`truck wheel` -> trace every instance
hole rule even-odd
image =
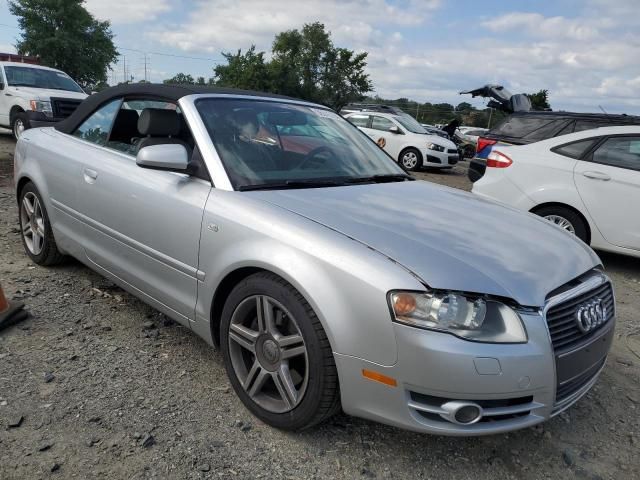
[[[299,292],[281,278],[271,273],[263,272],[248,277],[235,287],[226,300],[221,317],[220,343],[225,367],[234,390],[246,407],[256,416],[269,425],[286,430],[302,430],[325,420],[340,409],[339,385],[333,353],[325,332],[313,310]]]
[[[15,114],[13,118],[11,127],[13,136],[17,141],[24,131],[30,128],[29,121],[25,112],[21,112],[16,114]]]

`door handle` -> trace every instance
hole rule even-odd
[[[85,182],[92,184],[96,181],[98,174],[96,171],[91,169],[86,168],[83,170],[84,178]]]
[[[604,181],[608,181],[612,178],[610,176],[606,174],[601,172],[591,171],[586,171],[581,174],[586,177],[592,179],[600,180]]]

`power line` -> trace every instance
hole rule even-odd
[[[215,58],[211,58],[185,55],[165,53],[161,52],[147,51],[143,50],[124,47],[120,46],[115,46],[119,50],[131,51],[133,52],[142,53],[148,55],[154,55],[170,57],[213,62],[221,62],[225,59]],[[7,24],[0,23],[0,27],[4,27],[19,30],[19,27]]]

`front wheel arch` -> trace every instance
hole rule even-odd
[[[577,209],[567,204],[559,202],[548,202],[536,206],[529,211],[529,212],[537,215],[539,211],[540,211],[546,208],[552,208],[554,207],[567,209],[573,212],[580,217],[583,223],[586,230],[586,242],[589,246],[591,242],[591,227],[589,222],[585,216]]]
[[[229,295],[235,286],[251,275],[260,272],[274,273],[265,269],[256,267],[242,267],[228,273],[219,284],[214,294],[211,309],[210,320],[211,336],[216,347],[220,347],[220,328],[221,318],[225,303]]]

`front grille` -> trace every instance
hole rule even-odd
[[[584,342],[590,338],[613,318],[614,314],[614,302],[613,291],[610,283],[607,282],[589,291],[577,296],[571,298],[549,309],[546,316],[548,326],[553,346],[556,353],[569,350],[575,346]],[[595,298],[600,298],[606,308],[607,312],[606,320],[597,328],[591,331],[584,333],[580,330],[576,321],[576,312],[581,305]]]
[[[448,159],[448,163],[452,165],[458,164],[457,163],[459,159],[460,158],[456,155],[457,156],[449,156]]]
[[[449,149],[448,148],[447,153],[452,154],[458,154],[458,150],[456,149]]]
[[[75,110],[81,102],[81,100],[64,98],[52,98],[51,101],[52,105],[52,109],[54,117],[61,118],[65,118],[71,115]]]
[[[603,366],[606,361],[606,357],[584,372],[579,376],[561,385],[558,385],[556,391],[556,404],[559,404],[570,397],[581,389],[590,382]]]

